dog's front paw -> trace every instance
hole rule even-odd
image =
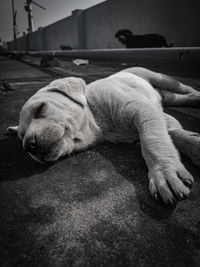
[[[170,164],[158,164],[153,168],[149,171],[149,188],[152,195],[154,197],[157,199],[159,194],[164,202],[164,203],[169,204],[174,204],[177,200],[181,200],[188,197],[191,188],[194,182],[193,178],[190,173],[186,170],[182,163],[178,161],[178,162]]]

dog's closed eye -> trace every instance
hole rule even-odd
[[[76,143],[81,142],[81,139],[79,138],[75,138],[72,140]]]
[[[35,106],[33,110],[34,116],[35,118],[39,118],[44,117],[44,112],[46,107],[46,103],[44,102],[39,103],[37,106]]]

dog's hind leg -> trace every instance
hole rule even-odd
[[[200,167],[200,134],[198,133],[193,132],[189,131],[183,129],[181,125],[175,118],[170,115],[165,113],[164,115],[167,123],[168,131],[177,149],[183,154],[190,158],[195,165],[199,167]]]
[[[156,88],[157,90],[160,94],[162,98],[162,102],[164,106],[200,106],[200,92],[197,91],[192,88],[194,92],[190,92],[186,94],[176,93],[173,92],[168,90],[160,90],[160,88]]]
[[[134,74],[146,80],[161,94],[162,98],[163,104],[167,106],[167,105],[180,106],[180,105],[193,106],[200,105],[200,91],[195,90],[195,89],[190,86],[186,85],[167,75],[151,71],[147,69],[139,67],[135,67],[124,70],[125,71]]]

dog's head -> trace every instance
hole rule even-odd
[[[119,41],[120,42],[123,44],[126,44],[128,38],[132,37],[133,35],[131,31],[127,29],[122,29],[118,31],[117,31],[115,35],[115,39],[116,37]]]
[[[81,78],[69,78],[59,79],[52,82],[47,86],[41,89],[26,102],[20,113],[19,126],[15,127],[9,127],[8,130],[17,132],[18,136],[22,141],[24,150],[30,154],[34,159],[40,162],[54,161],[63,156],[72,152],[86,148],[88,144],[87,140],[85,140],[87,135],[89,136],[87,125],[87,111],[88,113],[85,91],[86,84]]]

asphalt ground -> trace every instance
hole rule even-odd
[[[103,144],[86,151],[65,158],[53,164],[40,164],[36,162],[23,152],[21,144],[17,137],[6,135],[6,127],[13,125],[17,125],[20,109],[27,99],[35,92],[53,79],[66,76],[78,76],[84,78],[88,83],[99,78],[106,76],[130,65],[124,63],[92,62],[85,66],[76,66],[70,61],[60,60],[60,67],[38,68],[39,58],[27,59],[28,64],[5,57],[0,57],[0,196],[0,266],[105,266],[196,266],[200,266],[200,171],[184,156],[182,160],[196,180],[189,199],[183,201],[174,206],[167,206],[151,198],[148,188],[147,168],[142,157],[139,143],[129,144]],[[168,108],[167,112],[179,119],[186,129],[193,130],[200,133],[200,110],[188,108]],[[180,80],[200,89],[200,73],[196,71],[182,70],[173,66],[161,66],[150,65],[149,67],[172,75]]]

